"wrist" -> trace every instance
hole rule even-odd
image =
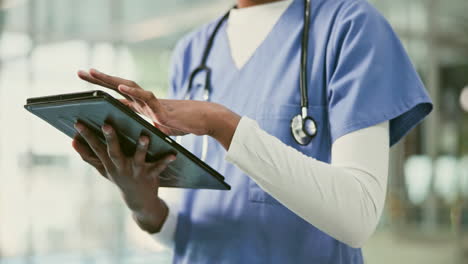
[[[213,107],[211,111],[209,111],[207,120],[208,120],[207,127],[208,125],[208,135],[212,137],[218,141],[226,150],[229,149],[230,144],[232,140],[234,133],[241,118],[240,116],[221,105],[215,103],[216,107]]]
[[[136,211],[132,211],[132,216],[135,221],[140,228],[145,231],[151,234],[158,233],[161,229],[168,216],[169,212],[169,208],[163,200],[158,198],[158,202],[151,208],[144,209]]]

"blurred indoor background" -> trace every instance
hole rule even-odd
[[[137,228],[114,188],[81,161],[71,148],[69,139],[24,110],[23,105],[27,97],[84,90],[94,88],[78,80],[75,74],[77,70],[93,67],[137,81],[144,88],[153,90],[160,98],[166,95],[170,54],[177,40],[192,29],[222,14],[234,2],[227,0],[99,0],[0,0],[0,264],[39,263],[170,263],[171,251],[158,244]],[[371,0],[391,23],[401,38],[435,103],[435,109],[428,119],[393,149],[386,209],[377,231],[364,248],[366,263],[468,263],[468,0]]]

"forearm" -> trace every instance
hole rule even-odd
[[[294,175],[289,173],[288,178],[267,180],[261,177],[252,177],[260,187],[292,211],[308,222],[336,239],[356,248],[361,247],[374,231],[379,219],[382,207],[381,202],[383,198],[377,199],[368,194],[369,189],[375,189],[361,182],[364,173],[358,173],[342,168],[337,168],[315,160],[311,166],[316,168],[312,171],[308,171],[306,177],[289,177]],[[280,174],[271,169],[269,176]],[[285,154],[293,155],[293,152],[285,152]],[[248,175],[259,175],[255,172]],[[312,161],[304,161],[309,163]]]
[[[241,120],[233,139],[226,159],[239,167],[267,192],[284,205],[310,223],[333,237],[354,247],[360,247],[375,229],[382,210],[385,194],[388,163],[388,132],[386,126],[369,129],[370,133],[351,135],[345,135],[346,146],[333,148],[337,153],[346,153],[342,155],[336,154],[334,164],[328,164],[304,155],[295,149],[286,145],[279,140],[259,128],[253,120]]]

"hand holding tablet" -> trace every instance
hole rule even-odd
[[[66,94],[28,99],[25,108],[72,138],[76,138],[78,133],[74,125],[78,122],[103,145],[108,145],[102,129],[105,124],[110,125],[117,136],[121,152],[127,156],[133,156],[137,148],[137,143],[142,135],[148,137],[149,144],[145,161],[153,162],[167,156],[171,153],[178,157],[163,170],[159,177],[159,186],[164,187],[199,188],[229,190],[230,186],[224,182],[224,177],[184,148],[175,142],[160,130],[139,116],[120,101],[101,91],[92,91],[72,94]],[[80,135],[77,140],[81,139],[82,144],[89,143]]]

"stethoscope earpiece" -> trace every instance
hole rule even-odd
[[[291,133],[294,139],[298,144],[302,145],[306,145],[310,143],[310,142],[317,133],[317,129],[316,122],[310,116],[306,116],[304,119],[300,113],[292,118],[290,126],[291,128]]]

